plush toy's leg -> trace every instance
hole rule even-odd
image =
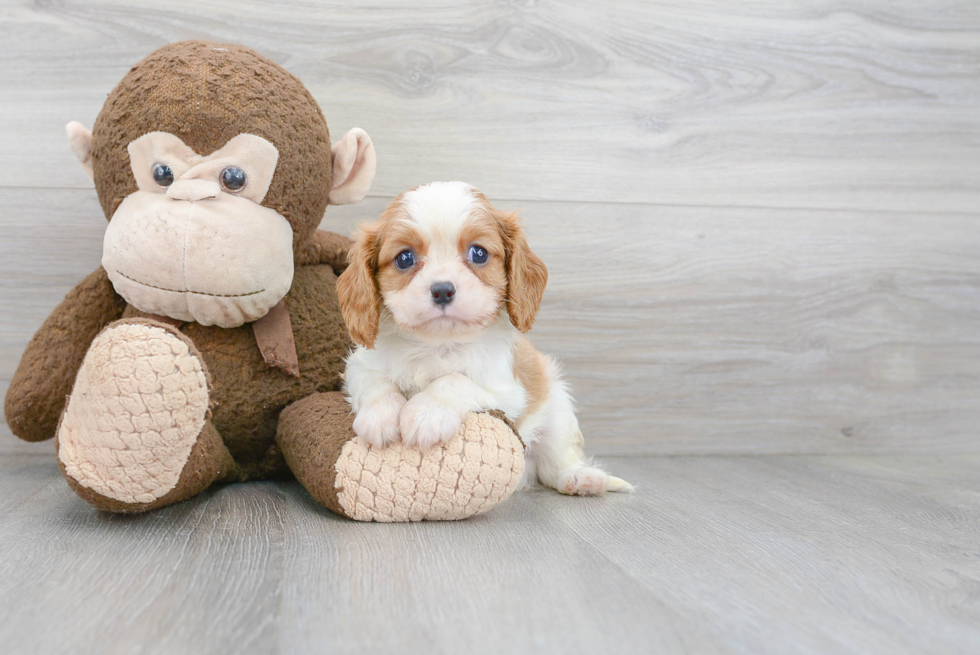
[[[361,521],[399,522],[425,520],[457,520],[487,511],[507,498],[517,488],[524,471],[523,446],[511,427],[501,419],[488,413],[469,414],[459,435],[446,444],[434,447],[424,452],[398,442],[378,450],[353,434],[351,408],[340,392],[314,394],[286,408],[280,416],[277,435],[277,442],[289,467],[313,498],[339,514]]]
[[[78,495],[99,509],[118,512],[138,512],[168,505],[199,493],[220,478],[230,475],[236,465],[209,419],[209,382],[206,368],[192,342],[171,326],[144,319],[124,319],[111,324],[94,339],[83,361],[57,431],[56,449],[63,474]]]
[[[337,461],[340,457],[344,444],[354,437],[350,406],[340,391],[315,394],[296,402],[284,409],[279,418],[276,440],[286,462],[292,472],[313,498],[336,513],[347,515],[340,503],[335,487]]]

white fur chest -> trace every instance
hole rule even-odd
[[[410,383],[416,391],[426,388],[434,380],[448,374],[458,373],[470,376],[472,366],[473,354],[467,346],[472,344],[451,344],[440,344],[427,351],[413,353],[412,360],[409,365],[411,378]]]
[[[473,341],[461,342],[426,342],[412,341],[396,336],[390,341],[384,339],[378,346],[388,364],[389,374],[405,396],[409,397],[425,389],[436,379],[451,374],[462,374],[485,388],[495,388],[517,384],[513,371],[513,348],[515,335],[506,329],[492,329]]]

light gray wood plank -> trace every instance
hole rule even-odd
[[[550,267],[549,286],[530,340],[563,362],[577,400],[587,444],[597,454],[961,452],[980,453],[980,232],[975,215],[677,207],[623,204],[502,202],[498,206],[522,210],[532,246]],[[349,232],[361,210],[349,216],[328,211],[322,227]],[[373,200],[364,206],[378,215],[386,203]]]
[[[32,499],[48,485],[62,482],[51,477],[52,469],[57,470],[53,448],[47,443],[48,448],[43,448],[44,452],[24,452],[29,449],[21,447],[16,451],[0,447],[0,517],[24,504],[32,505]]]
[[[975,216],[901,213],[705,208],[498,201],[503,208],[522,208],[533,248],[547,261],[552,277],[531,341],[563,361],[577,398],[588,447],[595,453],[977,453],[980,447],[980,277],[980,230]],[[0,222],[9,239],[0,243],[0,383],[7,384],[28,339],[67,290],[98,264],[103,223],[92,191],[48,190],[38,204],[36,191],[1,189],[0,201],[7,209]],[[386,201],[374,199],[359,206],[329,209],[322,227],[347,233],[359,218],[378,216]]]
[[[500,201],[506,209],[522,209],[532,245],[550,267],[550,281],[540,316],[530,335],[537,347],[562,359],[578,401],[587,444],[598,454],[629,453],[980,452],[980,258],[980,234],[975,216],[850,212],[699,208]],[[385,202],[373,201],[346,213],[328,211],[323,227],[348,232],[365,208],[379,214]]]
[[[380,158],[375,194],[387,196],[431,179],[466,179],[496,197],[551,200],[973,212],[979,204],[980,10],[975,2],[957,0],[791,3],[591,2],[370,2],[201,3],[182,0],[151,6],[115,1],[44,4],[9,1],[0,11],[0,142],[0,184],[14,186],[84,186],[84,180],[64,142],[63,125],[71,119],[92,123],[107,93],[139,58],[168,41],[195,38],[242,42],[275,59],[303,79],[323,107],[336,135],[357,124],[374,135]]]
[[[118,516],[97,512],[74,495],[60,476],[52,454],[39,478],[47,482],[39,492],[0,519],[0,607],[5,618],[0,623],[0,640],[6,652],[29,655],[135,653],[205,653],[272,652],[276,644],[279,618],[276,608],[282,569],[281,491],[272,484],[241,485],[208,493],[193,501],[139,516]],[[29,460],[29,456],[15,455],[15,462]],[[0,479],[10,473],[0,469]]]
[[[641,485],[631,504],[592,499],[579,503],[540,491],[528,496],[549,515],[558,517],[572,532],[641,581],[684,616],[696,616],[705,633],[723,638],[732,652],[749,654],[808,653],[968,654],[980,651],[980,552],[980,457],[786,457],[609,459],[609,469]]]
[[[458,523],[396,524],[358,524],[335,517],[306,497],[290,503],[287,515],[281,641],[285,653],[331,652],[344,653],[512,653],[585,651],[627,653],[705,653],[728,652],[720,640],[706,639],[701,628],[660,600],[658,592],[637,586],[630,571],[622,570],[529,501],[519,493],[488,514]]]
[[[179,653],[186,652],[531,653],[570,650],[630,653],[766,653],[967,654],[980,649],[980,552],[980,457],[813,456],[608,458],[609,469],[637,483],[638,493],[593,499],[567,498],[543,489],[520,493],[486,515],[460,523],[401,525],[360,524],[335,517],[313,503],[297,483],[253,483],[219,488],[190,501],[140,517],[108,516],[91,509],[67,490],[52,456],[45,464],[33,455],[13,454],[0,458],[0,483],[6,493],[18,478],[36,477],[41,488],[27,501],[0,513],[0,644],[16,653]]]

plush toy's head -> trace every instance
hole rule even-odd
[[[74,151],[93,178],[103,210],[110,221],[104,243],[103,264],[118,293],[141,311],[230,328],[262,317],[285,296],[292,282],[294,254],[307,247],[328,203],[355,202],[364,196],[374,176],[374,148],[363,130],[352,129],[332,149],[327,126],[319,106],[300,81],[277,64],[240,45],[189,41],[163,46],[132,68],[108,97],[91,133],[77,123],[68,124],[68,134]]]

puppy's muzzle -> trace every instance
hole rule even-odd
[[[445,306],[452,302],[456,292],[454,285],[450,282],[435,282],[430,288],[430,290],[434,303],[441,306]]]

